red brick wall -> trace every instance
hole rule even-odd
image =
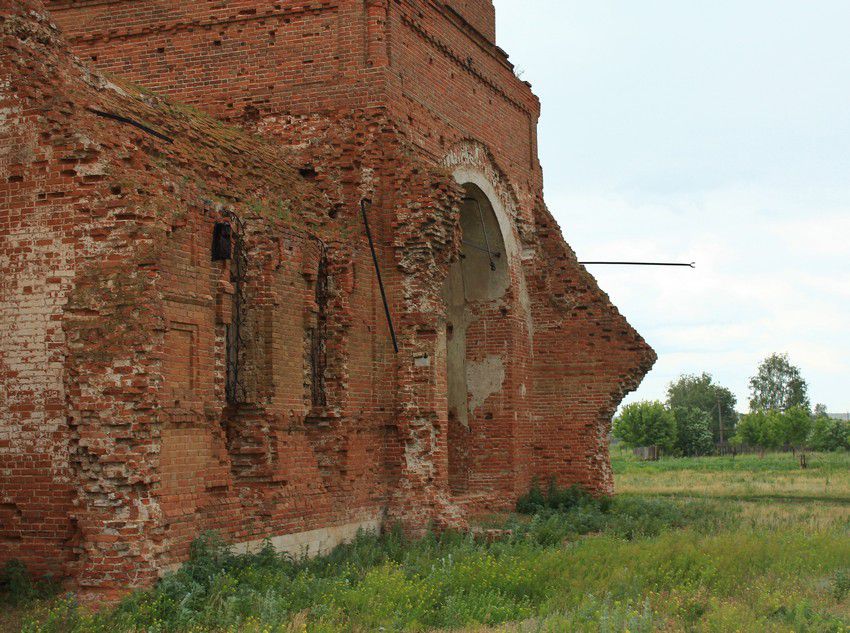
[[[48,23],[18,11],[15,24],[3,17],[3,73],[13,90],[0,131],[2,147],[29,149],[0,153],[11,176],[0,184],[0,253],[12,273],[0,282],[0,324],[14,334],[0,350],[1,397],[10,404],[0,427],[0,559],[21,555],[40,569],[68,570],[80,585],[104,593],[147,583],[164,567],[184,559],[192,539],[203,530],[217,529],[236,542],[385,517],[418,532],[430,524],[461,526],[467,509],[509,507],[535,476],[612,492],[605,434],[617,403],[651,365],[654,355],[577,263],[544,204],[536,144],[539,102],[493,43],[491,3],[366,0],[361,1],[184,3],[162,0],[99,2],[53,0],[54,13],[83,61],[180,101],[168,104],[97,78],[86,79]],[[454,427],[448,417],[445,280],[463,250],[459,217],[463,192],[454,179],[473,182],[485,192],[499,223],[509,287],[498,303],[470,306],[469,362],[497,359],[503,370],[495,389],[471,412],[469,429]],[[228,221],[244,241],[245,277],[236,287],[232,261],[211,261],[213,224]],[[239,402],[226,400],[227,330],[234,324],[234,296],[244,318]],[[368,210],[400,349],[394,354],[359,209],[363,197],[372,200]],[[172,137],[173,143],[86,112],[86,106],[128,115]],[[316,348],[324,358],[323,403],[314,402]],[[260,136],[217,122],[183,103],[236,123]],[[326,275],[327,293],[316,297],[321,275]]]
[[[18,4],[13,12],[0,14],[0,58],[4,91],[1,129],[4,182],[0,182],[0,250],[11,275],[0,282],[2,328],[13,333],[1,350],[3,414],[0,420],[0,561],[20,557],[37,572],[70,573],[80,587],[106,595],[150,582],[162,567],[185,557],[190,541],[203,529],[219,529],[236,542],[377,518],[386,504],[388,479],[384,441],[393,393],[382,371],[388,357],[386,336],[376,341],[377,292],[368,253],[342,230],[324,230],[338,204],[317,193],[276,148],[218,123],[95,79],[86,82],[48,23]],[[250,400],[235,410],[224,399],[224,326],[231,320],[229,263],[210,261],[213,222],[232,217],[242,218],[250,263],[246,285]],[[318,411],[310,404],[305,331],[315,318],[316,267],[322,241],[326,246],[330,284],[328,407]],[[118,113],[174,136],[173,144],[128,125],[95,116],[87,108]]]
[[[458,142],[472,137],[485,145],[515,191],[524,220],[530,223],[535,197],[542,186],[535,136],[540,104],[526,83],[519,80],[502,52],[493,43],[483,40],[458,21],[447,5],[471,16],[492,15],[492,3],[486,0],[451,3],[416,0],[389,3],[384,0],[338,0],[311,4],[252,0],[225,4],[206,2],[188,5],[164,0],[123,1],[91,4],[54,0],[48,4],[79,55],[105,71],[118,74],[145,87],[226,118],[247,118],[248,122],[269,115],[305,116],[326,115],[340,124],[358,109],[381,108],[431,164],[439,163]],[[308,122],[293,143],[318,135]],[[335,159],[350,162],[351,157],[337,155]]]
[[[72,202],[77,184],[67,171],[74,166],[54,157],[55,148],[44,144],[39,136],[39,114],[25,107],[27,102],[7,89],[16,73],[10,62],[8,47],[1,55],[0,88],[0,146],[7,149],[0,153],[0,261],[3,273],[0,283],[0,322],[3,334],[0,338],[0,561],[19,555],[39,573],[60,573],[71,552],[65,547],[74,532],[70,513],[73,491],[68,451],[69,431],[66,423],[64,371],[66,340],[61,318],[74,278],[78,246],[77,231],[78,212]]]
[[[162,94],[222,117],[252,116],[255,108],[260,112],[314,113],[338,107],[366,107],[382,97],[373,87],[377,76],[367,68],[369,40],[363,36],[369,16],[362,3],[349,0],[325,0],[318,2],[251,0],[221,3],[210,0],[188,3],[165,0],[121,0],[105,3],[70,2],[60,0],[46,3],[82,60]]]
[[[493,46],[485,46],[469,36],[440,10],[429,3],[418,11],[412,6],[401,4],[391,14],[389,27],[391,44],[390,85],[392,114],[399,122],[409,141],[413,143],[433,162],[442,162],[445,156],[462,141],[473,139],[485,146],[516,197],[522,219],[529,220],[535,196],[542,186],[542,174],[537,156],[536,137],[539,103],[527,84],[518,79],[502,54]]]
[[[575,254],[563,241],[557,224],[541,202],[535,211],[535,231],[540,241],[537,254],[539,264],[528,272],[532,298],[535,329],[534,386],[534,471],[542,480],[554,476],[564,483],[574,483],[609,494],[613,493],[613,481],[608,454],[608,438],[611,420],[622,398],[637,386],[655,360],[655,354],[619,313],[589,274],[577,264]]]
[[[381,414],[375,410],[373,345],[355,346],[374,326],[372,277],[365,258],[349,259],[347,247],[332,242],[323,247],[318,240],[277,221],[249,213],[242,216],[247,267],[243,307],[245,322],[245,398],[238,404],[226,403],[224,390],[225,325],[233,323],[232,288],[226,284],[232,262],[211,262],[206,247],[211,243],[212,219],[197,210],[188,212],[171,233],[163,262],[163,284],[167,324],[163,370],[163,424],[160,454],[160,491],[165,543],[158,566],[183,560],[193,537],[213,528],[237,543],[380,516],[387,495]],[[315,407],[311,401],[308,332],[317,319],[315,295],[319,256],[325,251],[331,288],[332,327],[327,340],[330,370],[326,375],[327,406]],[[189,396],[172,402],[176,388]],[[203,256],[195,258],[196,242],[203,245]],[[340,294],[350,297],[341,307]],[[188,392],[182,386],[195,381]]]
[[[457,13],[484,37],[491,42],[495,42],[496,37],[495,28],[495,11],[492,0],[450,0],[444,3]]]

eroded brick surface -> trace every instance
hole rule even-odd
[[[463,527],[468,511],[510,507],[535,477],[581,484],[602,495],[613,492],[606,438],[616,405],[649,369],[656,357],[577,261],[544,203],[536,146],[537,100],[496,46],[491,1],[364,0],[197,2],[56,0],[48,2],[0,0],[0,327],[0,560],[22,558],[38,572],[64,575],[84,592],[109,597],[152,582],[161,571],[185,559],[191,540],[204,530],[218,530],[234,543],[251,544],[273,536],[282,546],[322,551],[358,527],[400,521],[414,534],[432,525]],[[400,350],[393,348],[361,214],[364,199]],[[228,257],[212,257],[216,224],[232,233]]]

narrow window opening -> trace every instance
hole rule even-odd
[[[212,257],[213,261],[229,260],[232,256],[232,242],[231,227],[229,223],[222,222],[218,222],[214,224],[212,250]]]
[[[315,289],[315,300],[317,307],[316,323],[310,333],[310,362],[311,384],[311,401],[313,407],[325,407],[327,403],[326,385],[327,349],[327,310],[329,289],[328,284],[327,257],[323,248],[319,260]]]
[[[215,232],[219,241],[226,232],[226,244],[230,261],[230,280],[233,287],[231,298],[231,321],[226,327],[225,363],[226,367],[225,389],[227,402],[232,405],[244,403],[246,399],[243,370],[245,309],[245,275],[247,267],[247,259],[240,230],[232,230],[229,224],[226,231],[222,228]],[[218,247],[223,245],[218,241]]]

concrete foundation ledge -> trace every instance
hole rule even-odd
[[[230,545],[231,551],[237,554],[257,553],[264,547],[266,540],[270,542],[277,552],[289,554],[295,559],[310,558],[328,554],[339,545],[350,542],[354,539],[360,530],[371,533],[379,533],[383,524],[383,516],[371,518],[340,525],[327,527],[296,533],[287,534],[237,543]],[[176,563],[165,567],[160,570],[160,576],[177,571],[184,563]]]
[[[238,554],[259,552],[268,540],[276,551],[289,554],[295,559],[325,555],[329,553],[339,545],[352,541],[360,530],[373,533],[379,532],[383,522],[381,516],[341,525],[325,527],[298,533],[281,535],[234,544],[231,549]]]

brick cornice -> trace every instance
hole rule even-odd
[[[67,33],[66,38],[71,44],[101,40],[129,38],[162,32],[177,31],[200,27],[207,28],[225,24],[232,24],[274,18],[285,18],[297,15],[321,12],[340,8],[338,0],[325,0],[316,2],[308,2],[296,6],[284,7],[278,6],[247,12],[244,8],[226,15],[220,15],[203,18],[172,20],[150,25],[99,30],[81,34]],[[51,5],[50,10],[55,13],[84,6],[96,6],[122,3],[125,0],[96,0],[90,3],[82,4],[73,1],[61,6]]]
[[[401,12],[401,22],[454,62],[460,69],[472,75],[480,82],[488,87],[510,104],[525,113],[530,117],[536,115],[534,109],[512,97],[499,81],[486,75],[468,61],[466,57],[455,50],[448,44],[426,29],[421,22],[416,20],[407,13]],[[522,83],[532,99],[536,99],[528,86],[516,77],[517,82]],[[513,67],[507,66],[510,70]]]

